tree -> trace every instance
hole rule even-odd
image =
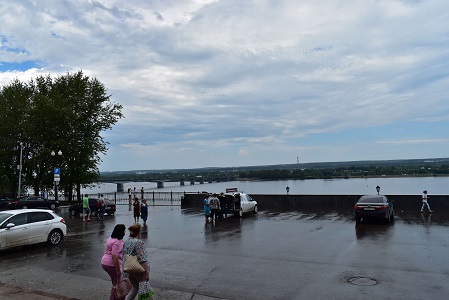
[[[22,83],[17,80],[3,88],[0,98],[0,116],[20,116],[0,127],[0,137],[8,139],[9,144],[0,150],[5,158],[0,167],[0,176],[9,175],[12,187],[12,180],[11,171],[16,164],[19,141],[25,143],[24,160],[24,177],[26,185],[33,188],[36,195],[43,186],[52,186],[53,176],[52,169],[57,166],[61,168],[61,187],[68,193],[71,200],[73,188],[76,187],[79,200],[81,187],[97,182],[99,175],[98,165],[101,161],[99,154],[107,152],[107,143],[100,134],[104,131],[109,130],[123,116],[121,112],[122,106],[112,102],[104,85],[98,80],[84,75],[81,70],[73,74],[67,73],[54,79],[49,76],[40,76],[26,84]],[[8,113],[7,108],[17,101],[20,95],[20,106],[14,106],[14,113]],[[62,151],[62,157],[49,155],[53,151]]]
[[[19,167],[21,142],[24,148],[27,146],[27,135],[24,128],[29,112],[30,97],[32,93],[27,85],[16,79],[7,86],[1,89],[0,94],[0,125],[0,135],[1,139],[0,148],[0,187],[4,194],[6,192],[13,196],[19,194],[18,187],[18,172],[17,165]]]

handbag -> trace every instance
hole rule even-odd
[[[135,255],[131,255],[132,252],[135,246],[135,243],[134,246],[131,250],[129,254],[125,254],[124,257],[123,271],[127,273],[129,273],[136,274],[145,272],[144,268],[140,263]]]
[[[138,300],[153,300],[154,294],[154,292],[150,285],[148,281],[143,281],[139,283]]]
[[[131,291],[132,287],[132,286],[128,278],[125,279],[118,283],[114,286],[114,292],[115,296],[117,299],[121,299],[123,298]]]

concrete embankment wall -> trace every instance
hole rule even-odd
[[[257,201],[259,210],[312,210],[323,211],[336,209],[338,210],[345,209],[352,210],[355,204],[362,195],[290,195],[268,194],[249,194],[253,199]],[[395,210],[408,211],[415,211],[420,209],[422,204],[421,199],[421,195],[386,195],[389,199],[394,201]],[[432,210],[443,211],[449,211],[449,195],[429,195],[429,202]],[[198,208],[203,207],[203,200],[206,194],[186,194],[181,201],[181,208]]]

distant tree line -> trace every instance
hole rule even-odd
[[[121,172],[109,172],[101,174],[101,181],[151,181],[155,180],[178,181],[188,181],[192,180],[197,181],[203,180],[218,181],[247,180],[283,180],[320,179],[343,178],[397,176],[409,177],[416,176],[449,176],[449,165],[443,160],[439,162],[429,163],[418,163],[414,162],[411,164],[398,163],[394,165],[390,163],[378,162],[378,165],[374,162],[364,165],[356,163],[352,166],[348,164],[344,166],[334,167],[334,163],[329,163],[326,167],[320,166],[316,166],[299,168],[295,165],[275,166],[269,168],[257,167],[223,168],[205,169],[178,170],[174,171],[140,172],[131,171]]]
[[[70,197],[75,187],[79,196],[81,187],[98,181],[100,159],[99,154],[107,151],[106,142],[101,135],[102,131],[110,129],[122,116],[121,105],[112,103],[104,85],[95,78],[89,78],[80,71],[73,74],[68,73],[54,78],[47,76],[40,76],[27,82],[23,82],[16,79],[9,84],[1,87],[0,94],[0,163],[0,193],[14,196],[25,193],[31,187],[36,195],[43,190],[50,190],[53,186],[53,171],[55,167],[60,167],[60,189],[69,193]],[[19,172],[21,183],[19,192]]]

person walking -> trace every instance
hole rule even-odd
[[[120,300],[115,297],[114,287],[121,281],[121,271],[123,252],[124,243],[123,238],[125,236],[126,228],[124,224],[116,224],[111,235],[106,242],[106,248],[103,256],[101,260],[101,264],[103,269],[107,272],[110,277],[112,282],[112,286],[109,300]]]
[[[141,198],[143,201],[144,197],[144,187],[142,187],[141,190]]]
[[[209,199],[209,203],[211,212],[211,219],[216,222],[218,218],[218,214],[220,207],[220,202],[218,198],[216,193],[214,193],[212,197]]]
[[[135,223],[139,223],[139,219],[141,214],[141,207],[140,202],[138,198],[139,197],[135,197],[134,199],[133,208],[134,221]]]
[[[132,204],[132,194],[131,190],[132,192],[131,188],[128,188],[128,194],[129,206],[133,205]]]
[[[428,199],[427,190],[424,190],[422,196],[422,205],[421,210],[422,214],[424,212],[424,208],[427,207],[428,211],[431,213],[433,212],[430,207],[428,203]]]
[[[99,212],[98,217],[100,221],[102,221],[104,220],[104,216],[105,212],[106,204],[103,194],[101,194],[99,200]]]
[[[204,212],[205,218],[206,223],[209,223],[210,211],[209,199],[209,195],[208,193],[203,201],[204,208]]]
[[[146,223],[148,215],[148,208],[147,201],[145,198],[142,200],[141,209],[141,218],[143,222],[143,225],[146,225]]]
[[[226,198],[223,192],[221,192],[219,196],[218,194],[218,198],[220,203],[221,208],[219,214],[220,214],[220,218],[226,217],[227,218],[228,209],[227,204]]]
[[[132,286],[132,289],[126,297],[125,300],[134,300],[139,290],[139,284],[142,282],[149,282],[149,274],[150,266],[148,261],[147,254],[144,244],[140,239],[141,229],[141,224],[134,224],[128,228],[130,236],[124,243],[124,248],[123,253],[126,255],[134,255],[145,270],[143,273],[126,273],[125,271],[123,277],[129,279]]]
[[[84,198],[83,196],[83,213],[84,211],[83,217],[83,221],[86,221],[86,217],[87,217],[87,221],[90,221],[90,217],[91,211],[89,205],[89,203],[88,194],[85,194]]]

